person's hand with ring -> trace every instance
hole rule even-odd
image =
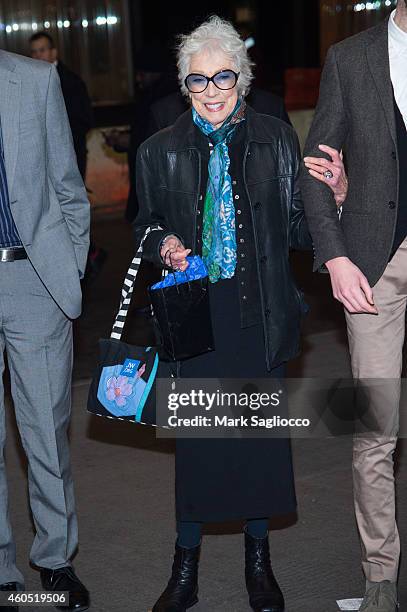
[[[304,162],[311,176],[326,184],[332,189],[337,206],[341,207],[346,198],[348,189],[348,181],[343,162],[343,154],[335,149],[326,145],[320,144],[319,149],[329,155],[331,160],[315,157],[305,157]]]
[[[164,239],[161,245],[160,254],[164,264],[178,271],[185,271],[189,265],[189,262],[185,259],[190,253],[192,249],[186,249],[177,236],[170,235]]]

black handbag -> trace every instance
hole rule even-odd
[[[210,310],[208,287],[208,276],[201,278],[177,282],[169,286],[156,289],[150,287],[149,291],[153,312],[154,320],[160,343],[164,352],[161,356],[172,361],[184,360],[191,357],[214,350],[214,344]],[[173,278],[175,279],[183,273],[175,273]]]
[[[143,243],[149,232],[162,228],[158,226],[147,229],[136,254],[131,263],[124,280],[119,309],[113,325],[110,339],[99,339],[99,361],[89,391],[87,406],[88,411],[93,414],[110,418],[145,424],[156,425],[155,388],[155,382],[159,366],[159,360],[157,347],[148,346],[144,347],[127,344],[121,341],[121,337],[129,308],[136,278],[141,262]]]

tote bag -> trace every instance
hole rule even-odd
[[[99,361],[89,391],[87,409],[90,413],[112,419],[116,419],[145,424],[156,425],[155,396],[155,381],[159,365],[158,347],[148,346],[136,346],[125,343],[121,339],[124,326],[128,312],[138,271],[140,267],[144,240],[150,232],[161,229],[158,225],[147,228],[136,254],[131,263],[123,283],[119,309],[114,322],[110,339],[99,339]]]

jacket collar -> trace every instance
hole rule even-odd
[[[172,152],[198,148],[196,140],[196,129],[192,119],[192,114],[190,108],[180,116],[172,127],[168,150]],[[271,143],[274,139],[270,134],[265,133],[264,126],[263,127],[255,120],[259,115],[249,106],[247,106],[246,114],[247,128],[247,142]]]
[[[366,55],[368,64],[373,78],[384,110],[390,133],[394,142],[396,143],[396,127],[393,100],[394,96],[390,73],[389,53],[388,46],[388,26],[389,18],[386,18],[383,22],[368,31],[369,37],[366,48]]]

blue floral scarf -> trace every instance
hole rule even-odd
[[[208,136],[213,145],[213,149],[208,164],[208,181],[204,207],[202,241],[202,256],[208,271],[209,281],[215,283],[220,279],[231,279],[235,272],[237,257],[235,218],[231,178],[228,171],[230,164],[228,145],[238,124],[245,119],[246,102],[240,97],[233,111],[219,129],[215,129],[208,121],[204,119],[192,108],[194,122],[204,134]]]

